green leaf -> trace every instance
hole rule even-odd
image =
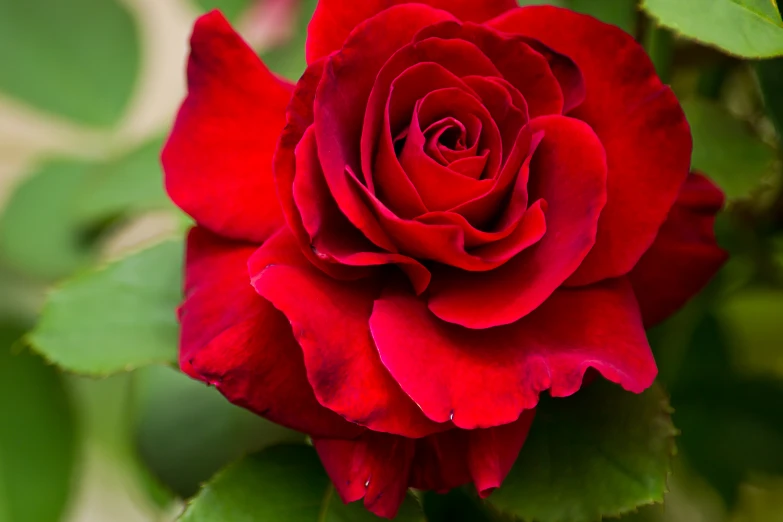
[[[303,436],[272,423],[246,410],[230,404],[218,391],[194,380],[174,369],[160,366],[141,369],[133,373],[135,398],[135,443],[142,460],[157,478],[174,492],[186,498],[195,494],[203,483],[227,464],[246,454],[280,442],[303,442]]]
[[[737,316],[745,318],[741,322],[750,321],[744,328],[763,339],[770,335],[767,345],[770,350],[757,358],[766,368],[773,367],[781,332],[768,329],[772,323],[779,323],[779,312],[783,298],[773,299],[757,296],[753,298],[733,297],[718,306],[720,313],[717,317],[711,309],[695,319],[695,326],[688,326],[682,321],[668,322],[657,328],[658,334],[667,332],[679,337],[656,335],[661,344],[679,353],[679,372],[667,383],[672,395],[675,421],[682,432],[678,442],[685,461],[717,490],[729,504],[735,503],[739,485],[755,472],[783,473],[783,384],[774,378],[755,378],[737,375],[731,351],[731,342],[739,339],[735,332]],[[737,345],[737,355],[753,348],[746,338]],[[705,301],[715,308],[715,295]]]
[[[657,74],[664,83],[670,82],[672,64],[674,55],[674,37],[672,33],[664,28],[651,25],[648,25],[644,37],[644,47],[655,67]]]
[[[743,123],[732,116],[719,105],[710,101],[695,98],[682,101],[682,105],[691,127],[694,143],[692,166],[710,176],[724,191],[729,198],[745,197],[772,173],[775,160],[775,150],[755,136]]]
[[[772,20],[781,25],[781,16],[777,4],[777,0],[733,0],[737,3],[751,11],[771,20]]]
[[[509,519],[500,514],[493,511],[490,505],[481,501],[474,492],[470,492],[465,487],[454,489],[445,494],[428,491],[423,493],[422,502],[427,522],[503,522]]]
[[[732,357],[741,368],[754,373],[768,373],[783,377],[783,352],[781,348],[781,339],[783,339],[783,322],[780,315],[783,310],[783,290],[766,288],[754,288],[737,293],[722,302],[719,309],[719,316],[727,332],[733,348]]]
[[[725,340],[726,335],[714,313],[706,307],[714,303],[716,297],[707,295],[698,297],[673,317],[647,333],[659,367],[659,379],[672,394],[672,402],[676,410],[677,392],[682,388],[686,388],[696,381],[715,379],[720,380],[731,372],[731,365],[729,349]],[[667,372],[660,371],[662,360],[669,360]]]
[[[755,64],[756,71],[759,83],[768,115],[774,124],[777,131],[779,141],[783,145],[783,96],[780,94],[783,93],[783,58],[777,59],[760,61]]]
[[[65,2],[46,0],[0,0],[0,80],[0,91],[34,106],[40,110],[69,118],[88,125],[105,126],[115,123],[122,115],[133,91],[140,63],[140,44],[134,20],[122,3],[116,0],[69,0]]]
[[[93,259],[98,240],[107,225],[117,218],[155,209],[174,209],[163,189],[159,155],[163,140],[158,138],[114,159],[101,163],[66,160],[51,161],[22,181],[13,193],[0,221],[0,254],[10,268],[33,277],[48,280],[55,280],[71,274]]]
[[[615,25],[630,33],[634,32],[636,25],[638,14],[636,4],[636,0],[569,0],[567,6],[572,9],[595,17],[604,22]]]
[[[540,522],[589,522],[630,512],[640,506],[662,501],[674,448],[675,431],[670,418],[670,409],[664,393],[657,385],[638,396],[605,381],[598,380],[572,397],[552,399],[543,396],[532,429],[518,459],[504,483],[488,500],[496,508],[525,520]]]
[[[323,469],[313,448],[302,445],[286,445],[273,447],[248,457],[220,472],[192,501],[181,518],[182,522],[255,522],[264,521],[287,522],[370,522],[383,520],[367,512],[361,502],[345,505],[340,501]],[[409,496],[403,504],[395,520],[399,522],[423,522],[423,516],[417,502]]]
[[[13,327],[0,326],[0,408],[4,418],[0,425],[0,522],[56,522],[61,519],[71,488],[76,450],[75,428],[70,403],[60,375],[51,367],[45,365],[41,359],[13,345],[23,332]]]
[[[649,506],[645,506],[641,508],[636,512],[620,517],[619,522],[663,522],[666,520],[665,513],[665,507],[662,505],[653,505]]]
[[[239,18],[241,14],[245,12],[249,6],[253,4],[253,0],[196,0],[197,5],[205,12],[210,10],[217,9],[221,11],[227,19],[234,21]]]
[[[728,53],[747,58],[763,58],[783,55],[783,23],[771,0],[642,0],[642,7],[662,25],[668,27],[685,36],[719,48]]]
[[[68,275],[91,259],[93,252],[81,233],[75,203],[89,170],[89,164],[75,161],[57,161],[46,164],[19,185],[10,199],[0,222],[0,252],[8,265],[20,272],[45,279],[55,279]]]
[[[51,293],[45,306],[38,324],[29,337],[33,346],[50,361],[71,372],[93,375],[103,375],[130,370],[154,363],[172,363],[176,360],[178,327],[175,310],[181,299],[180,285],[183,247],[181,241],[168,241],[99,269],[81,274],[68,281]]]
[[[723,497],[730,506],[736,501],[739,485],[757,473],[783,475],[783,382],[770,379],[753,379],[728,375],[720,378],[693,380],[687,389],[678,390],[675,404],[675,418],[682,431],[679,444],[687,462],[708,481]]]
[[[172,207],[163,187],[163,176],[159,158],[163,143],[163,138],[156,138],[117,158],[91,168],[89,174],[84,180],[75,204],[77,216],[84,222],[109,218],[124,214],[141,212]]]

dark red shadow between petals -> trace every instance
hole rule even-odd
[[[185,300],[179,311],[181,325],[180,362],[182,369],[192,377],[213,385],[232,402],[287,427],[316,436],[353,437],[365,430],[318,404],[307,378],[301,351],[284,316],[252,289],[245,263],[257,247],[224,239],[196,227],[188,235],[185,280]]]
[[[366,426],[374,431],[392,433],[415,439],[450,427],[430,421],[396,383],[381,362],[370,335],[369,322],[373,302],[380,290],[380,281],[339,282],[329,278],[302,262],[290,263],[290,258],[300,254],[262,248],[251,258],[250,267],[253,286],[259,294],[269,301],[289,319],[295,337],[303,351],[308,380],[321,404],[355,423]]]
[[[366,432],[365,435],[355,440],[326,439],[314,438],[313,443],[320,458],[341,499],[346,503],[354,502],[363,498],[365,507],[374,514],[386,518],[394,518],[407,492],[409,472],[414,453],[415,440],[374,432]]]
[[[536,411],[530,410],[522,413],[519,419],[507,425],[487,429],[467,430],[454,429],[416,440],[370,432],[354,440],[314,439],[314,445],[343,502],[354,502],[364,497],[367,508],[379,516],[391,517],[395,515],[408,487],[443,492],[473,482],[481,497],[485,498],[495,489],[500,486],[512,467],[525,441]]]
[[[639,303],[645,325],[649,328],[664,320],[675,312],[706,285],[728,258],[727,252],[720,248],[716,241],[714,230],[715,217],[723,206],[724,196],[720,189],[702,174],[693,173],[688,178],[681,189],[678,199],[650,249],[644,255],[629,276]]]

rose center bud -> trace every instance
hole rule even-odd
[[[458,121],[456,125],[448,125],[441,127],[435,134],[428,137],[428,147],[435,145],[441,150],[459,151],[466,149],[465,136],[465,131],[464,127]],[[424,132],[427,137],[430,129]]]
[[[460,114],[443,114],[455,109],[455,106],[441,105],[438,101],[438,91],[422,98],[416,103],[407,134],[406,146],[401,148],[400,159],[404,167],[409,165],[414,161],[429,163],[434,162],[457,174],[474,179],[481,179],[485,174],[488,153],[486,143],[482,143],[482,121],[478,116],[470,112],[464,112]]]

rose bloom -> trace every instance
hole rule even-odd
[[[187,73],[189,90],[163,154],[167,189],[173,201],[198,223],[188,235],[180,355],[182,371],[217,388],[232,402],[309,436],[343,501],[363,500],[372,513],[393,518],[408,487],[442,491],[472,482],[482,497],[501,485],[524,443],[541,391],[561,398],[578,392],[588,369],[636,394],[651,386],[657,371],[644,329],[667,317],[704,285],[726,259],[711,230],[724,196],[706,177],[689,171],[692,142],[688,124],[673,92],[661,82],[644,50],[622,30],[568,10],[546,6],[517,8],[515,0],[321,0],[308,30],[307,71],[295,85],[273,75],[216,11],[196,22]]]

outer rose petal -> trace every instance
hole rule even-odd
[[[306,46],[307,62],[311,63],[340,49],[352,30],[363,21],[392,6],[405,3],[419,3],[450,12],[462,21],[484,22],[518,6],[515,0],[320,0],[308,28],[308,36]]]
[[[253,291],[246,267],[247,259],[257,247],[220,238],[203,229],[195,228],[189,233],[186,263],[185,300],[180,309],[181,332],[180,363],[183,370],[194,378],[214,385],[231,401],[285,426],[317,436],[350,437],[361,433],[362,428],[349,423],[318,403],[308,382],[301,353],[284,316]]]
[[[466,456],[468,452],[468,439],[465,430],[453,429],[451,430],[416,440],[416,448],[414,461],[411,469],[410,486],[418,489],[435,491],[444,493],[452,489],[466,484],[471,481],[471,477]]]
[[[224,236],[247,241],[262,242],[284,223],[275,192],[272,174],[272,159],[277,139],[285,123],[285,111],[293,86],[275,77],[264,65],[219,12],[213,11],[196,21],[191,41],[192,50],[188,65],[188,83],[189,93],[180,110],[172,132],[162,154],[166,188],[172,200],[201,225]]]
[[[487,429],[463,430],[456,429],[433,435],[417,441],[413,465],[411,472],[411,487],[444,492],[472,481],[481,497],[485,498],[495,489],[500,486],[516,460],[526,438],[535,415],[535,410],[525,410],[519,419],[509,424]]]
[[[623,31],[593,18],[564,9],[548,6],[531,6],[511,11],[486,24],[501,30],[532,37],[573,59],[583,74],[586,90],[585,101],[569,114],[590,124],[606,148],[608,167],[608,202],[602,213],[595,247],[571,279],[569,284],[580,285],[627,274],[650,246],[666,217],[689,170],[692,144],[689,128],[683,112],[671,89],[662,84],[642,47]]]
[[[313,439],[314,445],[328,474],[343,502],[348,503],[364,498],[364,504],[367,509],[379,516],[394,519],[407,491],[410,468],[414,452],[415,441],[411,439],[374,432],[368,432],[363,436],[355,440]]]
[[[552,396],[561,397],[573,394],[580,388],[585,371],[590,367],[596,368],[608,380],[619,383],[627,390],[638,393],[651,386],[657,371],[645,334],[634,294],[628,280],[618,279],[578,289],[558,290],[533,313],[511,325],[477,331],[440,321],[427,310],[426,304],[405,290],[389,286],[375,304],[370,322],[371,331],[383,363],[405,391],[431,419],[441,422],[451,419],[457,427],[468,429],[497,426],[516,420],[522,411],[536,406],[540,392],[549,389]]]
[[[472,481],[482,497],[486,497],[502,483],[516,459],[528,433],[534,417],[534,410],[528,410],[516,421],[500,427],[467,431],[454,429],[416,440],[369,431],[355,440],[314,439],[314,445],[343,502],[354,502],[364,497],[366,506],[375,514],[386,517],[394,517],[408,487],[444,492]]]
[[[630,274],[630,279],[637,297],[646,327],[651,327],[668,317],[705,286],[726,260],[728,254],[717,245],[713,228],[716,214],[723,207],[724,195],[709,179],[700,174],[694,173],[689,176],[681,189],[679,197],[653,244]]]
[[[316,270],[301,263],[291,267],[289,253],[271,252],[272,248],[261,247],[250,261],[253,285],[260,294],[269,301],[287,317],[293,327],[294,335],[302,348],[308,378],[320,403],[350,420],[376,431],[392,433],[414,438],[423,436],[451,427],[431,422],[401,389],[381,362],[369,332],[369,320],[373,301],[380,291],[378,281],[340,282],[324,276]],[[298,248],[294,247],[295,255],[299,255]]]
[[[469,439],[468,452],[468,464],[473,481],[480,496],[484,499],[500,486],[512,467],[527,437],[535,415],[535,410],[525,410],[517,421],[494,428],[471,430],[466,433]]]
[[[273,163],[274,179],[281,208],[289,228],[299,242],[303,253],[310,262],[331,276],[340,279],[350,279],[362,277],[365,270],[339,265],[317,256],[310,247],[311,241],[294,198],[293,188],[297,171],[296,149],[313,120],[313,104],[316,88],[323,72],[324,61],[320,61],[309,66],[300,79],[295,88],[286,115],[286,125],[280,136]],[[323,201],[322,207],[334,207],[333,201]]]

